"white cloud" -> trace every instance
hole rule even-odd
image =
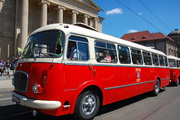
[[[142,15],[141,11],[140,13],[139,11],[138,15]]]
[[[127,31],[129,32],[127,33],[132,33],[137,32],[139,31],[131,29]]]
[[[115,9],[110,10],[106,12],[106,16],[107,15],[120,14],[124,13],[121,11],[123,10],[119,8],[115,8]]]

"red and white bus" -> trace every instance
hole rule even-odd
[[[27,45],[24,50],[24,52],[16,70],[13,81],[15,89],[13,90],[12,100],[21,105],[33,108],[34,114],[38,111],[45,114],[56,116],[68,114],[73,114],[78,120],[83,119],[89,120],[94,118],[97,114],[101,106],[109,104],[151,91],[154,95],[158,95],[160,89],[168,85],[170,81],[170,77],[167,59],[165,54],[157,50],[148,48],[144,46],[114,37],[98,32],[87,26],[85,28],[81,26],[66,24],[52,24],[40,28],[34,31],[30,36]],[[68,59],[68,48],[71,42],[74,43],[76,50],[74,51],[76,55],[76,59]],[[107,62],[101,62],[104,58],[103,53],[107,53],[111,59]]]
[[[171,82],[175,83],[176,86],[178,86],[180,82],[180,58],[173,56],[167,56],[168,58],[170,72],[170,76]]]

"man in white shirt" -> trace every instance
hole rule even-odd
[[[69,47],[67,57],[69,60],[77,60],[78,57],[77,52],[76,43],[72,41],[69,42]]]

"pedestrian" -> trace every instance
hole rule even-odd
[[[0,61],[0,69],[1,77],[4,72],[4,67],[5,63],[1,58]]]
[[[5,64],[5,70],[8,76],[10,77],[10,70],[11,64],[8,59]]]
[[[14,58],[13,63],[13,68],[16,69],[18,63],[19,57],[18,55]]]

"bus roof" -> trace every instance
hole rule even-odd
[[[180,60],[180,58],[174,56],[168,55],[167,58],[170,59]]]
[[[122,45],[129,46],[135,48],[136,48],[147,51],[163,55],[165,55],[164,53],[158,50],[153,49],[139,44],[124,40],[120,38],[115,37],[99,32],[89,29],[81,27],[76,25],[70,24],[61,24],[55,23],[57,24],[52,24],[44,26],[38,29],[33,32],[32,33],[31,35],[35,34],[39,32],[50,30],[61,30],[65,32],[65,34],[73,33],[76,34],[84,36],[86,36],[94,38],[98,40],[102,40],[111,42],[118,43]]]

